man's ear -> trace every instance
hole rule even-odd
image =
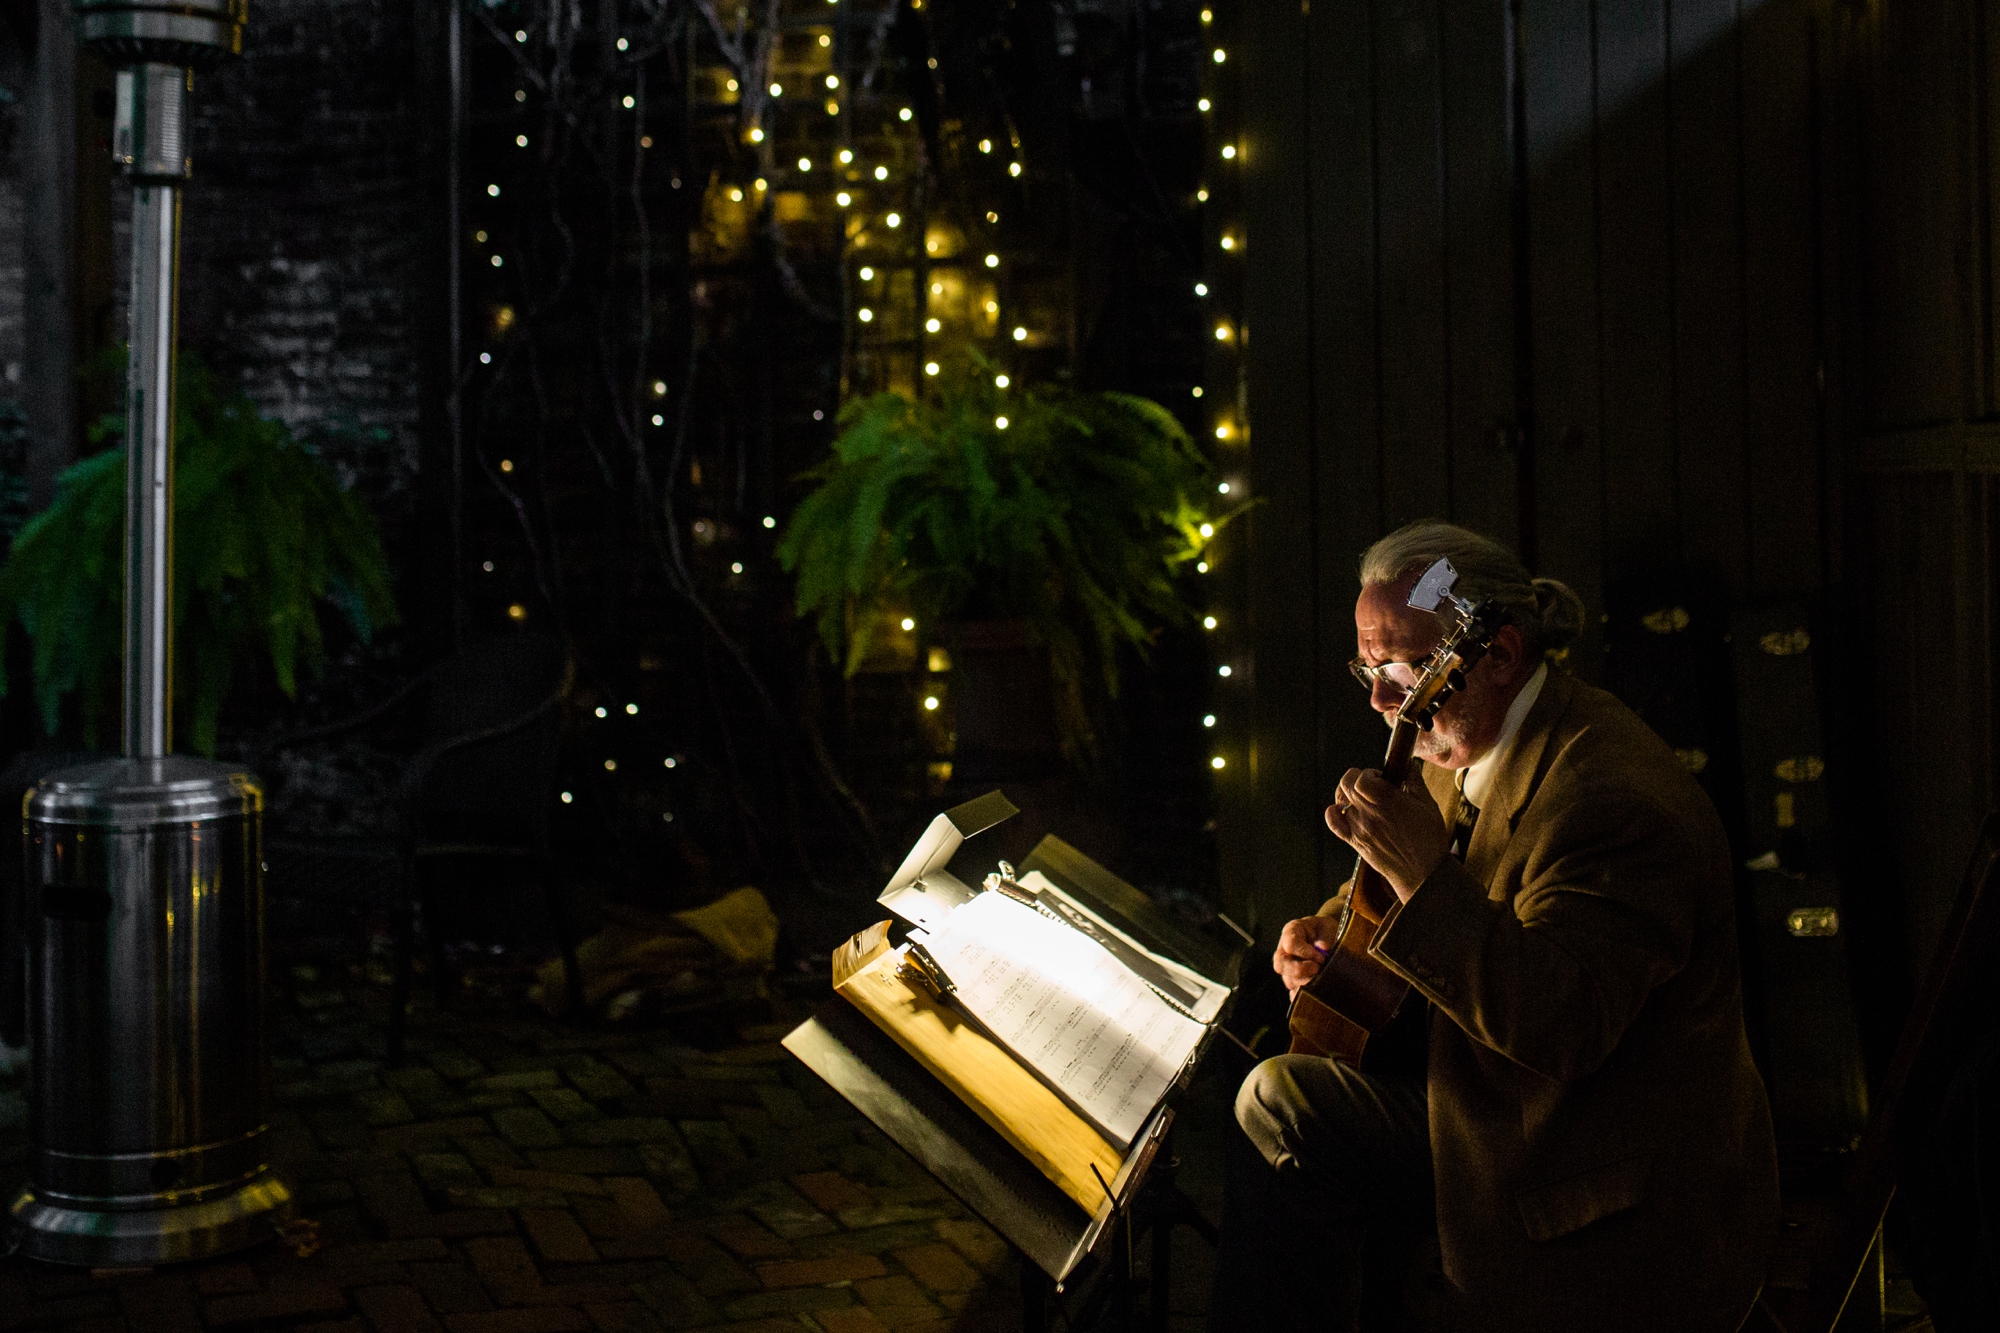
[[[1505,683],[1524,677],[1532,668],[1526,661],[1528,655],[1525,642],[1516,625],[1508,624],[1502,626],[1495,636],[1486,656],[1495,678]]]

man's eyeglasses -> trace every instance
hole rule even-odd
[[[1349,663],[1350,672],[1359,683],[1372,694],[1378,683],[1385,684],[1398,693],[1408,693],[1416,685],[1422,674],[1424,662],[1401,662],[1393,661],[1371,666],[1356,658]]]

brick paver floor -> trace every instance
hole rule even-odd
[[[1010,1250],[776,1043],[807,1009],[782,997],[768,1014],[724,1016],[694,1038],[668,1030],[588,1030],[527,1018],[521,1006],[488,1005],[503,1016],[418,1010],[406,1067],[389,1071],[380,1062],[383,988],[361,979],[331,985],[305,966],[294,971],[273,1001],[277,1027],[273,1156],[315,1228],[216,1262],[122,1273],[72,1271],[13,1258],[0,1262],[0,1329],[155,1332],[301,1329],[363,1333],[726,1330],[736,1333],[975,1333],[1019,1326],[1018,1278]],[[18,1176],[25,1154],[24,1078],[0,1089],[0,1157]]]

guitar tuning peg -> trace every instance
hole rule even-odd
[[[1419,729],[1427,733],[1433,729],[1434,723],[1434,716],[1431,712],[1427,711],[1416,718]]]
[[[1466,686],[1466,680],[1462,670],[1454,669],[1448,673],[1446,679],[1449,689],[1455,692],[1464,690]]]

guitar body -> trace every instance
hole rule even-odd
[[[1359,862],[1353,887],[1337,939],[1317,975],[1296,993],[1289,1016],[1290,1052],[1337,1059],[1359,1067],[1370,1036],[1388,1026],[1412,990],[1408,982],[1370,955],[1368,951],[1395,897],[1377,871]]]

